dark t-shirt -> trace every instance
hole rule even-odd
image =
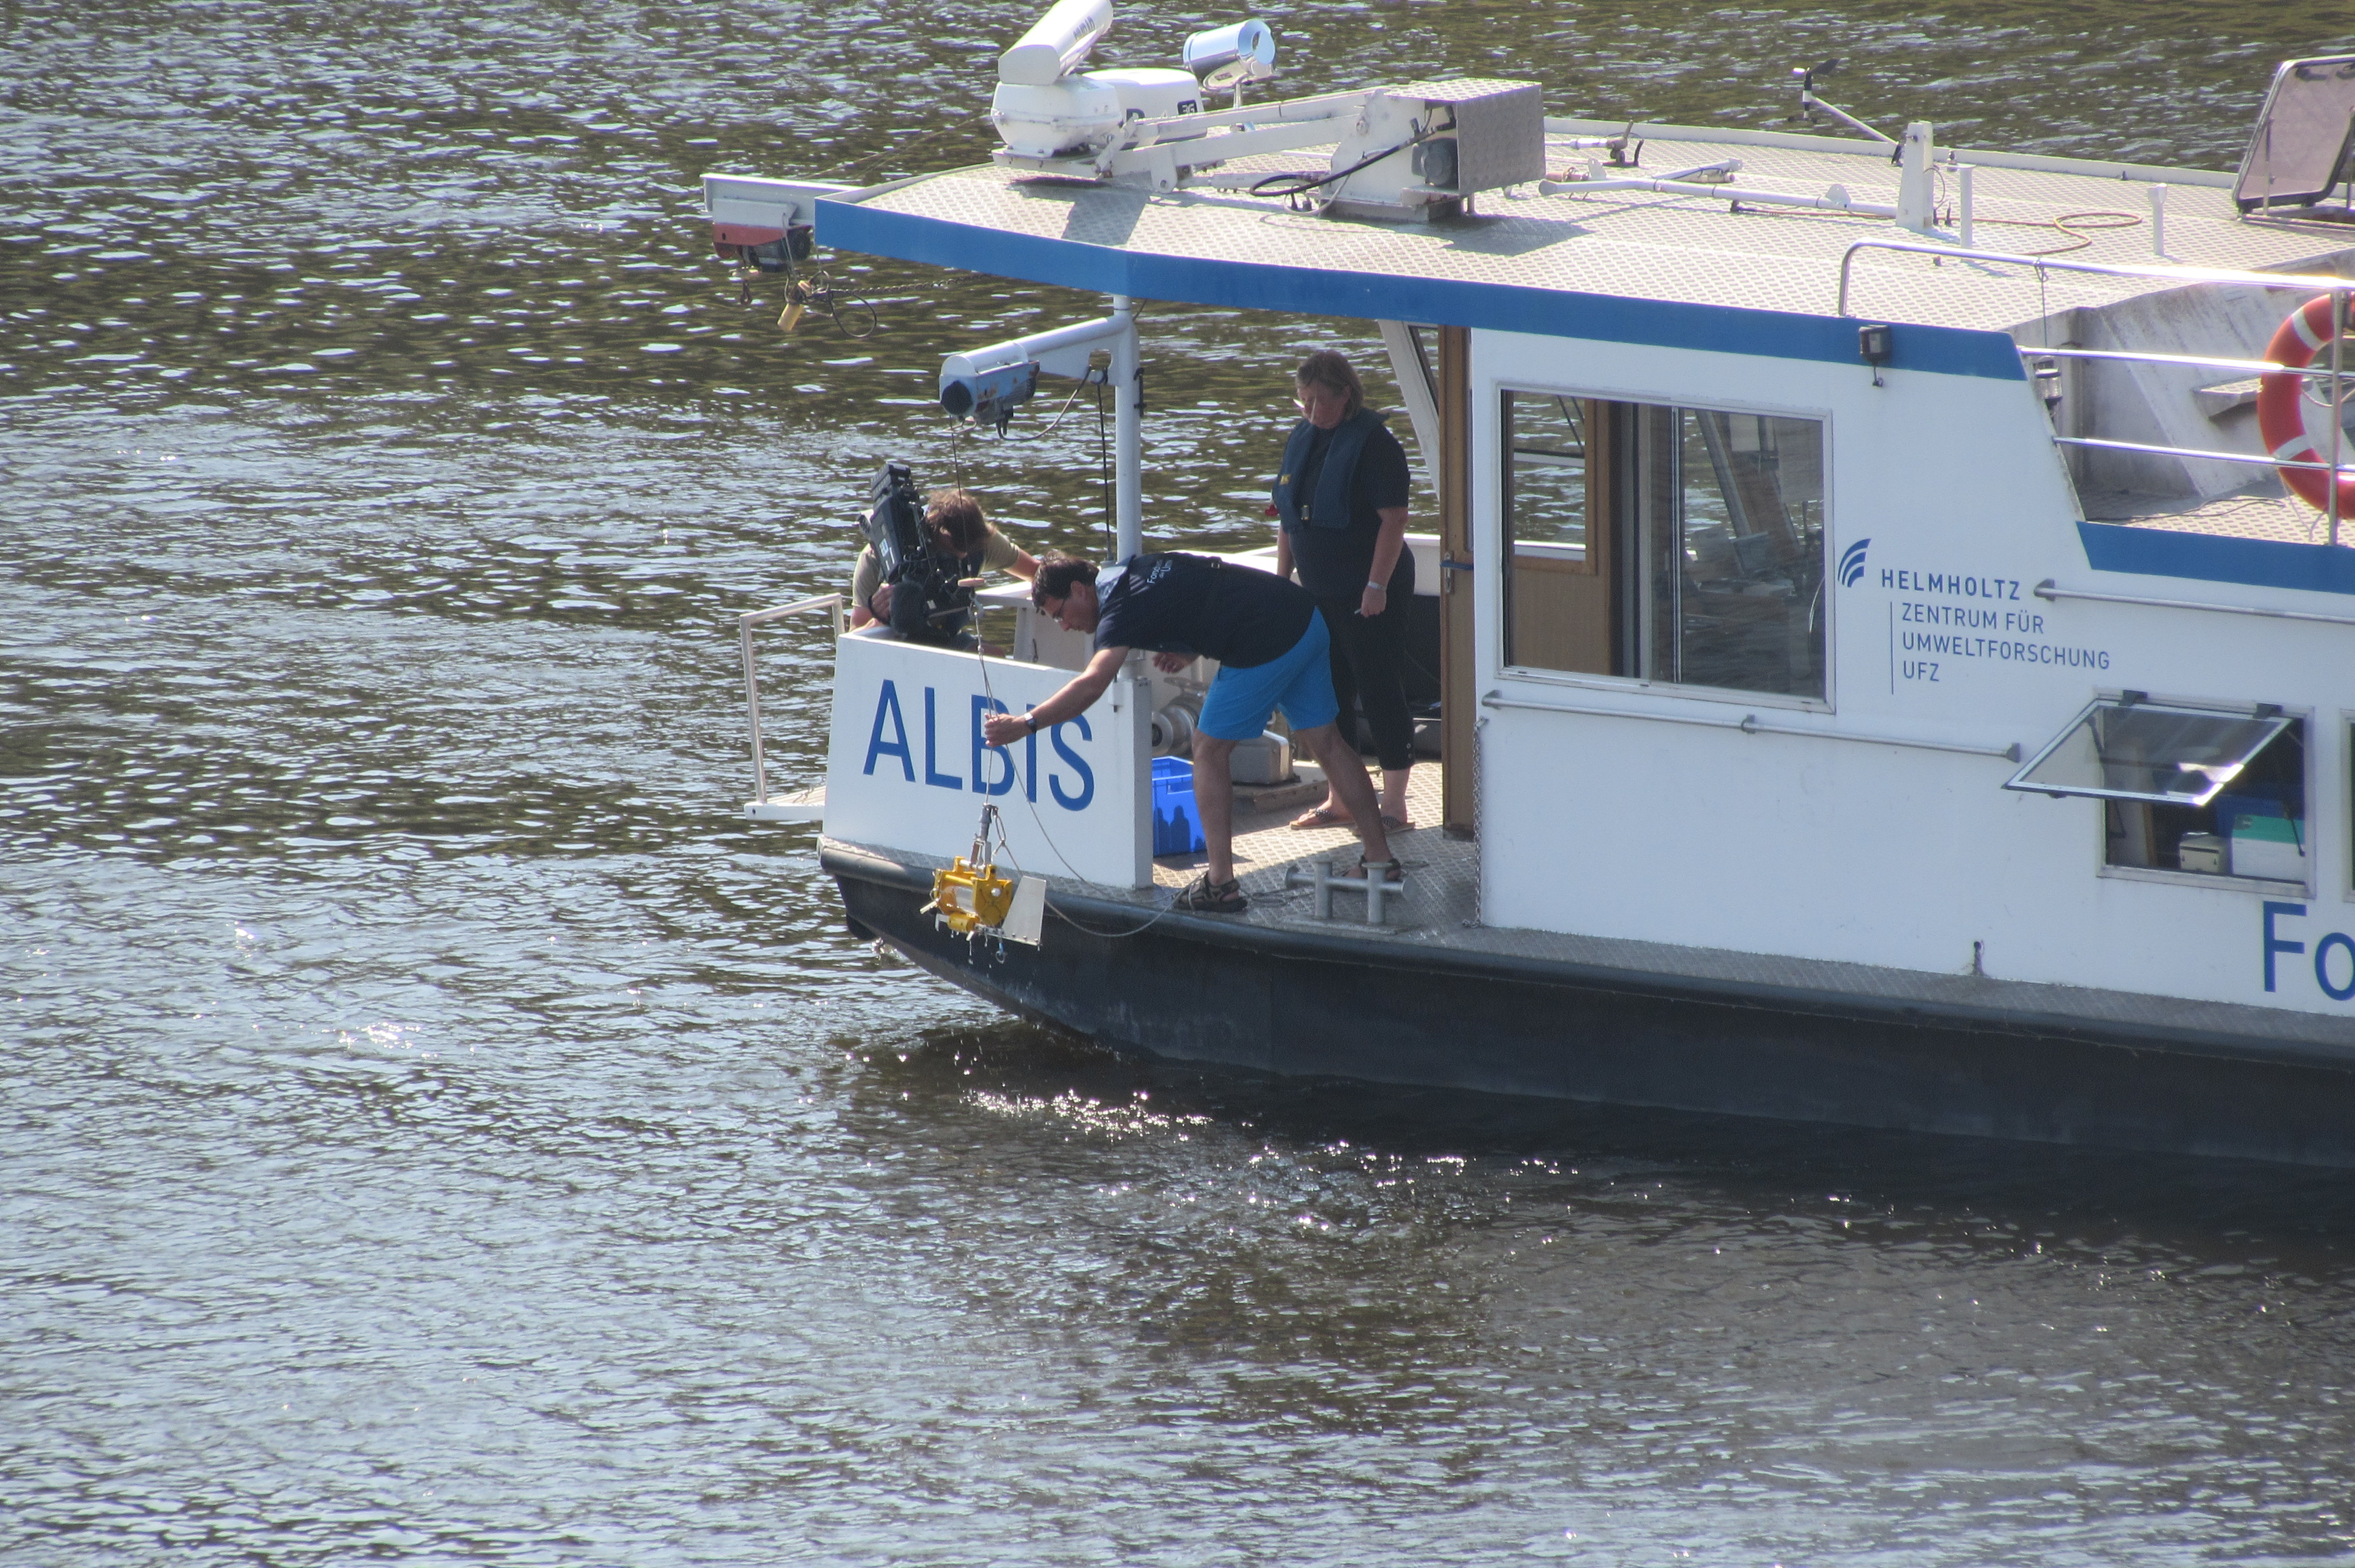
[[[1310,525],[1288,532],[1301,582],[1316,597],[1357,600],[1370,577],[1381,509],[1407,506],[1410,497],[1410,472],[1407,458],[1398,438],[1383,427],[1369,433],[1352,479],[1349,524],[1341,529]],[[1324,460],[1333,432],[1318,430],[1299,477],[1295,493],[1313,499],[1321,478]],[[1412,553],[1401,549],[1401,562]]]
[[[1223,664],[1243,669],[1268,662],[1289,652],[1306,631],[1316,605],[1307,590],[1265,571],[1197,556],[1173,553],[1139,555],[1099,576],[1100,615],[1094,637],[1095,648],[1124,647],[1211,657]]]

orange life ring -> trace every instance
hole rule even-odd
[[[2305,370],[2332,335],[2332,294],[2316,296],[2290,313],[2277,329],[2266,349],[2265,359],[2285,368],[2263,374],[2255,406],[2259,430],[2267,452],[2277,463],[2328,461],[2305,429]],[[2284,467],[2279,472],[2288,490],[2318,510],[2328,510],[2325,470]],[[2342,514],[2355,515],[2355,474],[2341,471],[2337,477],[2339,509]],[[2342,447],[2342,463],[2355,451]]]

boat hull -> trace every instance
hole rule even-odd
[[[1593,975],[1573,966],[1390,948],[1347,937],[1242,926],[1060,895],[1039,947],[969,941],[938,927],[928,913],[929,871],[857,857],[827,856],[851,923],[924,969],[1022,1016],[1078,1033],[1116,1051],[1269,1072],[1849,1126],[2343,1167],[2355,1166],[2355,1070],[2315,1053],[2249,1040],[2158,1040],[1981,1009],[1976,1015],[1854,998],[1732,992],[1670,976]]]

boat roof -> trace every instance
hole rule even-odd
[[[1727,198],[1634,192],[1543,196],[1533,185],[1480,196],[1476,215],[1432,223],[1327,217],[1237,192],[1086,183],[986,165],[923,175],[820,200],[817,238],[829,247],[1141,299],[1495,329],[1855,363],[1855,318],[1901,324],[1894,365],[2013,380],[2022,375],[2010,331],[2071,306],[2099,305],[2183,285],[2182,278],[2116,278],[1874,249],[1856,257],[1848,319],[1838,312],[1842,256],[1859,240],[1938,243],[1882,218],[1838,211],[1730,206]],[[1937,149],[1942,210],[1955,202],[1959,164],[1974,166],[1975,249],[2140,268],[2194,267],[2301,273],[2325,270],[2350,238],[2342,225],[2242,218],[2231,199],[2231,174],[2015,153]],[[1583,168],[1594,138],[1629,132],[1645,145],[1641,168],[1604,172],[1657,177],[1738,157],[1737,185],[1815,197],[1839,185],[1854,201],[1894,204],[1899,175],[1889,143],[1785,132],[1548,118],[1546,167]],[[1227,173],[1322,166],[1322,149],[1232,162]],[[2153,254],[2152,189],[2164,185],[2166,257]]]

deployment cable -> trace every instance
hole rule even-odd
[[[1319,175],[1310,171],[1286,171],[1263,177],[1248,187],[1248,195],[1274,198],[1294,198],[1346,178],[1426,140],[1432,132],[1429,128],[1420,128],[1406,141],[1365,157],[1345,168]]]
[[[1046,907],[1077,930],[1103,938],[1121,939],[1139,936],[1165,919],[1176,907],[1174,900],[1139,926],[1125,931],[1103,931],[1086,925],[1056,904],[1050,894],[1046,900]],[[1025,790],[1025,804],[1041,838],[1072,879],[1089,886],[1103,886],[1076,871],[1062,852],[1038,810],[1034,795]],[[989,656],[982,649],[976,637],[976,657],[981,668],[986,699],[997,712],[1011,712],[996,695],[989,675]],[[1018,871],[1030,874],[1003,838],[1002,814],[998,839]]]

